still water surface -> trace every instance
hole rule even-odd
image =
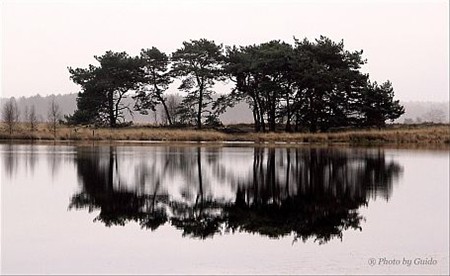
[[[402,273],[449,274],[449,150],[404,150],[373,148],[295,147],[263,147],[220,145],[182,145],[112,146],[32,145],[2,144],[0,149],[1,196],[1,272],[5,274],[66,274],[93,273],[164,274],[218,273],[261,274],[351,274]]]

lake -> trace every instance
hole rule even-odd
[[[0,144],[1,202],[1,273],[6,274],[379,274],[449,274],[449,149],[405,149],[310,146],[221,144],[190,143],[180,144],[79,144]]]

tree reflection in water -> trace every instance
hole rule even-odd
[[[11,141],[7,141],[9,142],[0,145],[0,151],[3,163],[3,170],[8,178],[15,177],[20,166],[23,166],[24,172],[33,174],[38,160],[37,154],[36,152],[37,150],[34,144],[24,145],[19,145],[15,144]]]
[[[392,192],[392,186],[403,169],[393,161],[387,161],[382,149],[287,148],[242,148],[243,154],[237,148],[217,147],[182,147],[162,146],[142,149],[143,153],[115,147],[79,148],[75,158],[82,190],[71,199],[70,208],[95,210],[100,209],[100,213],[95,220],[103,222],[106,226],[123,225],[130,221],[136,221],[144,228],[154,230],[166,223],[182,230],[184,236],[203,238],[212,237],[216,234],[227,232],[242,231],[259,234],[274,238],[293,234],[295,240],[313,240],[323,243],[335,238],[341,238],[345,229],[360,229],[363,218],[358,212],[359,207],[367,205],[370,199],[379,196],[388,200]],[[249,153],[254,155],[249,159]]]

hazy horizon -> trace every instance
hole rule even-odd
[[[37,94],[27,95],[14,95],[8,96],[0,95],[0,99],[5,100],[12,98],[14,98],[17,100],[22,98],[29,99],[35,97],[42,97],[42,98],[54,96],[75,95],[79,93],[77,92],[70,92],[68,93],[59,93],[43,94],[35,93]],[[421,100],[400,100],[400,103],[450,103],[450,99],[438,100],[431,100],[423,99]],[[185,94],[181,92],[180,93],[176,93],[179,91],[174,91],[177,92],[173,95],[178,95],[182,96]],[[220,91],[219,93],[218,91],[218,95],[221,95]],[[247,103],[243,102],[241,102],[245,104]]]
[[[417,123],[424,122],[445,123],[449,123],[449,108],[450,102],[430,101],[400,101],[405,108],[405,113],[393,122],[396,123]],[[35,95],[30,97],[20,97],[16,98],[19,109],[20,119],[24,120],[25,109],[33,106],[36,108],[36,112],[42,119],[46,117],[48,112],[48,107],[53,96],[39,96]],[[225,113],[220,116],[220,120],[226,125],[240,123],[253,123],[253,118],[248,103],[241,102],[232,108],[227,109]],[[76,94],[64,94],[54,95],[55,102],[59,105],[62,115],[71,115],[76,109]],[[140,114],[139,112],[134,112],[132,116],[127,112],[124,113],[126,121],[132,121],[137,124],[144,123],[161,123],[162,105],[157,108],[156,120],[155,115],[152,111],[147,115]],[[132,99],[127,97],[124,101],[124,105],[132,105]],[[8,99],[0,97],[0,107]]]
[[[39,95],[76,93],[81,89],[70,81],[67,67],[85,67],[96,62],[93,56],[103,54],[106,50],[123,51],[136,56],[142,48],[157,47],[168,54],[181,47],[183,41],[204,37],[226,45],[247,45],[277,39],[293,44],[293,37],[314,39],[323,34],[336,41],[343,39],[347,50],[364,50],[363,56],[369,62],[362,69],[369,74],[372,81],[382,82],[388,79],[392,81],[397,99],[404,101],[425,101],[436,102],[449,101],[448,42],[448,1],[416,1],[412,3],[401,1],[366,1],[362,3],[354,1],[248,1],[56,1],[5,1],[1,2],[2,26],[2,50],[1,97],[15,97]],[[230,86],[218,85],[218,92],[226,93]],[[170,90],[176,93],[176,85],[172,85]]]

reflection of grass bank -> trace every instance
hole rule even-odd
[[[226,129],[224,131],[218,130],[201,130],[187,129],[153,128],[142,126],[136,126],[116,129],[102,128],[95,129],[84,127],[76,127],[60,126],[57,131],[56,136],[56,140],[128,140],[151,141],[243,141],[266,142],[287,142],[332,143],[371,144],[412,144],[416,143],[425,144],[450,144],[450,125],[431,125],[429,126],[417,126],[413,127],[401,126],[390,127],[382,130],[375,129],[369,130],[349,130],[336,132],[322,133],[288,133],[284,132],[268,133],[260,133],[237,131],[233,127],[233,133]],[[33,132],[26,130],[26,125],[19,125],[11,137],[7,131],[6,126],[2,124],[0,127],[0,139],[19,139],[54,140],[53,133],[46,124],[40,124],[37,130]]]

